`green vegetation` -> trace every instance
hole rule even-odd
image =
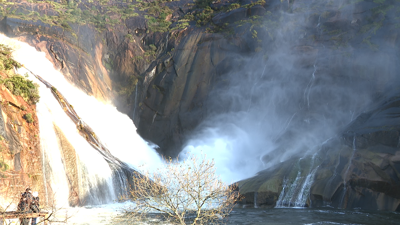
[[[157,47],[153,44],[151,44],[150,43],[149,48],[144,54],[144,56],[148,58],[148,59],[153,58],[157,57],[156,56]]]
[[[10,77],[6,78],[0,78],[0,84],[4,84],[10,92],[16,95],[23,97],[25,101],[30,104],[34,104],[38,102],[40,97],[39,96],[38,86],[31,81],[22,76],[17,74],[13,74],[10,70],[14,68],[14,67],[19,68],[21,67],[21,64],[14,60],[11,55],[12,51],[10,48],[0,43],[0,70],[1,70]]]
[[[212,22],[212,18],[214,17],[214,10],[207,6],[201,11],[196,14],[195,15],[196,19],[197,17],[196,26],[202,26],[207,25],[207,24]]]
[[[160,0],[155,0],[155,1],[148,3],[147,3],[140,1],[138,5],[140,11],[143,11],[147,9],[147,14],[149,15],[145,15],[145,18],[149,21],[147,22],[149,29],[153,32],[167,32],[171,23],[168,18],[166,17],[170,15],[172,16],[173,11],[167,6],[165,4],[166,1]]]
[[[23,118],[29,123],[35,122],[34,121],[31,113],[28,113],[24,115]]]
[[[47,4],[54,10],[55,15],[50,16],[45,14],[41,14],[35,11],[32,11],[30,7],[23,8],[19,6],[20,13],[16,14],[17,6],[7,3],[1,3],[0,8],[0,15],[15,18],[19,18],[25,20],[37,21],[39,20],[48,25],[61,27],[72,32],[71,24],[77,24],[81,25],[88,24],[94,25],[95,28],[99,30],[105,29],[108,24],[111,27],[120,24],[121,20],[124,20],[130,17],[138,16],[134,6],[130,5],[127,7],[122,6],[118,7],[114,5],[110,6],[108,1],[89,1],[85,2],[77,1],[66,1],[56,2],[48,0],[42,1],[32,0],[30,1],[38,4]]]
[[[253,3],[242,6],[245,8],[250,8],[256,5],[265,5],[266,3],[266,1],[264,0],[258,0],[257,2],[253,2]]]
[[[138,78],[131,76],[128,81],[128,85],[124,86],[125,87],[121,87],[117,88],[119,89],[117,93],[119,94],[117,95],[122,95],[129,96],[135,91],[136,85],[138,81]]]
[[[14,67],[19,68],[21,67],[21,65],[11,57],[12,50],[8,47],[2,44],[0,44],[0,70],[10,70],[14,68]]]
[[[0,170],[4,172],[5,171],[6,171],[10,168],[8,164],[4,162],[4,161],[3,157],[0,162]]]
[[[212,0],[195,0],[195,3],[198,8],[204,8],[209,7],[212,2]]]
[[[2,83],[15,95],[21,96],[28,104],[36,104],[39,100],[40,96],[39,95],[38,85],[33,83],[33,82],[20,75],[17,74],[15,75],[5,79],[0,80],[1,84]]]
[[[125,37],[126,38],[131,42],[133,42],[134,39],[132,34],[126,34]]]

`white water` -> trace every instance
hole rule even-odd
[[[80,116],[94,131],[99,139],[110,150],[112,154],[133,167],[139,167],[146,170],[152,170],[162,165],[162,161],[158,154],[136,133],[136,128],[129,117],[117,111],[114,106],[100,102],[93,97],[87,95],[69,83],[59,71],[55,70],[52,64],[45,58],[45,54],[37,51],[27,44],[0,35],[0,43],[6,44],[15,49],[13,55],[15,59],[56,87],[58,91],[62,93]],[[98,152],[91,147],[83,137],[79,134],[75,125],[65,113],[49,89],[30,74],[30,78],[40,85],[39,89],[41,98],[37,106],[37,114],[39,122],[41,143],[45,156],[47,180],[51,182],[51,188],[56,197],[58,206],[67,206],[69,193],[68,184],[55,133],[53,127],[53,123],[59,127],[76,151],[78,160],[79,194],[80,199],[85,199],[92,204],[100,204],[109,203],[118,198],[114,189],[112,171],[108,164]],[[27,71],[22,68],[17,71],[23,75]]]
[[[280,194],[279,199],[278,199],[276,204],[276,208],[283,208],[291,206],[291,204],[295,195],[297,187],[298,187],[302,178],[301,175],[301,171],[299,167],[298,173],[293,183],[289,186],[286,184],[283,190],[282,189],[283,194]],[[285,189],[288,187],[288,189],[285,193]]]
[[[315,158],[318,152],[317,152],[313,154],[311,161],[310,171],[305,180],[299,193],[295,202],[295,207],[302,207],[306,206],[307,199],[309,198],[310,190],[312,184],[314,180],[315,174],[319,166],[313,169],[314,164],[315,162]]]

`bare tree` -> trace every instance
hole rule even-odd
[[[221,223],[226,216],[230,213],[237,199],[239,194],[234,190],[234,186],[225,185],[216,174],[216,168],[213,160],[206,160],[204,156],[201,160],[193,156],[183,162],[168,160],[164,168],[161,168],[151,173],[147,171],[135,175],[133,181],[133,187],[131,190],[131,198],[134,202],[132,206],[126,210],[126,212],[122,218],[126,222],[142,221],[149,219],[149,215],[158,215],[171,222],[181,224],[198,224]]]

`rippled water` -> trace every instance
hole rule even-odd
[[[239,225],[260,225],[264,224],[273,225],[284,225],[288,224],[311,225],[334,224],[334,225],[351,224],[388,225],[400,224],[400,213],[396,212],[376,211],[352,210],[348,210],[325,208],[316,209],[300,208],[259,209],[249,208],[240,209],[236,208],[226,220],[226,224]],[[116,225],[121,223],[116,222],[114,218],[120,213],[122,208],[127,206],[127,204],[111,204],[109,205],[79,208],[71,208],[68,213],[73,216],[68,220],[68,224],[82,225],[93,224]],[[146,224],[166,224],[153,221]]]
[[[295,208],[283,208],[279,209],[238,209],[234,210],[228,219],[227,224],[259,225],[264,224],[278,225],[291,224],[298,224],[309,225],[313,224],[317,225],[324,224],[369,224],[373,225],[384,224],[400,224],[400,213],[394,212],[373,211],[351,210],[345,210],[325,208],[321,209]]]

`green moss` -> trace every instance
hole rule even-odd
[[[257,191],[260,192],[269,191],[273,192],[278,193],[281,191],[282,182],[282,178],[276,176],[272,178],[263,183]]]

